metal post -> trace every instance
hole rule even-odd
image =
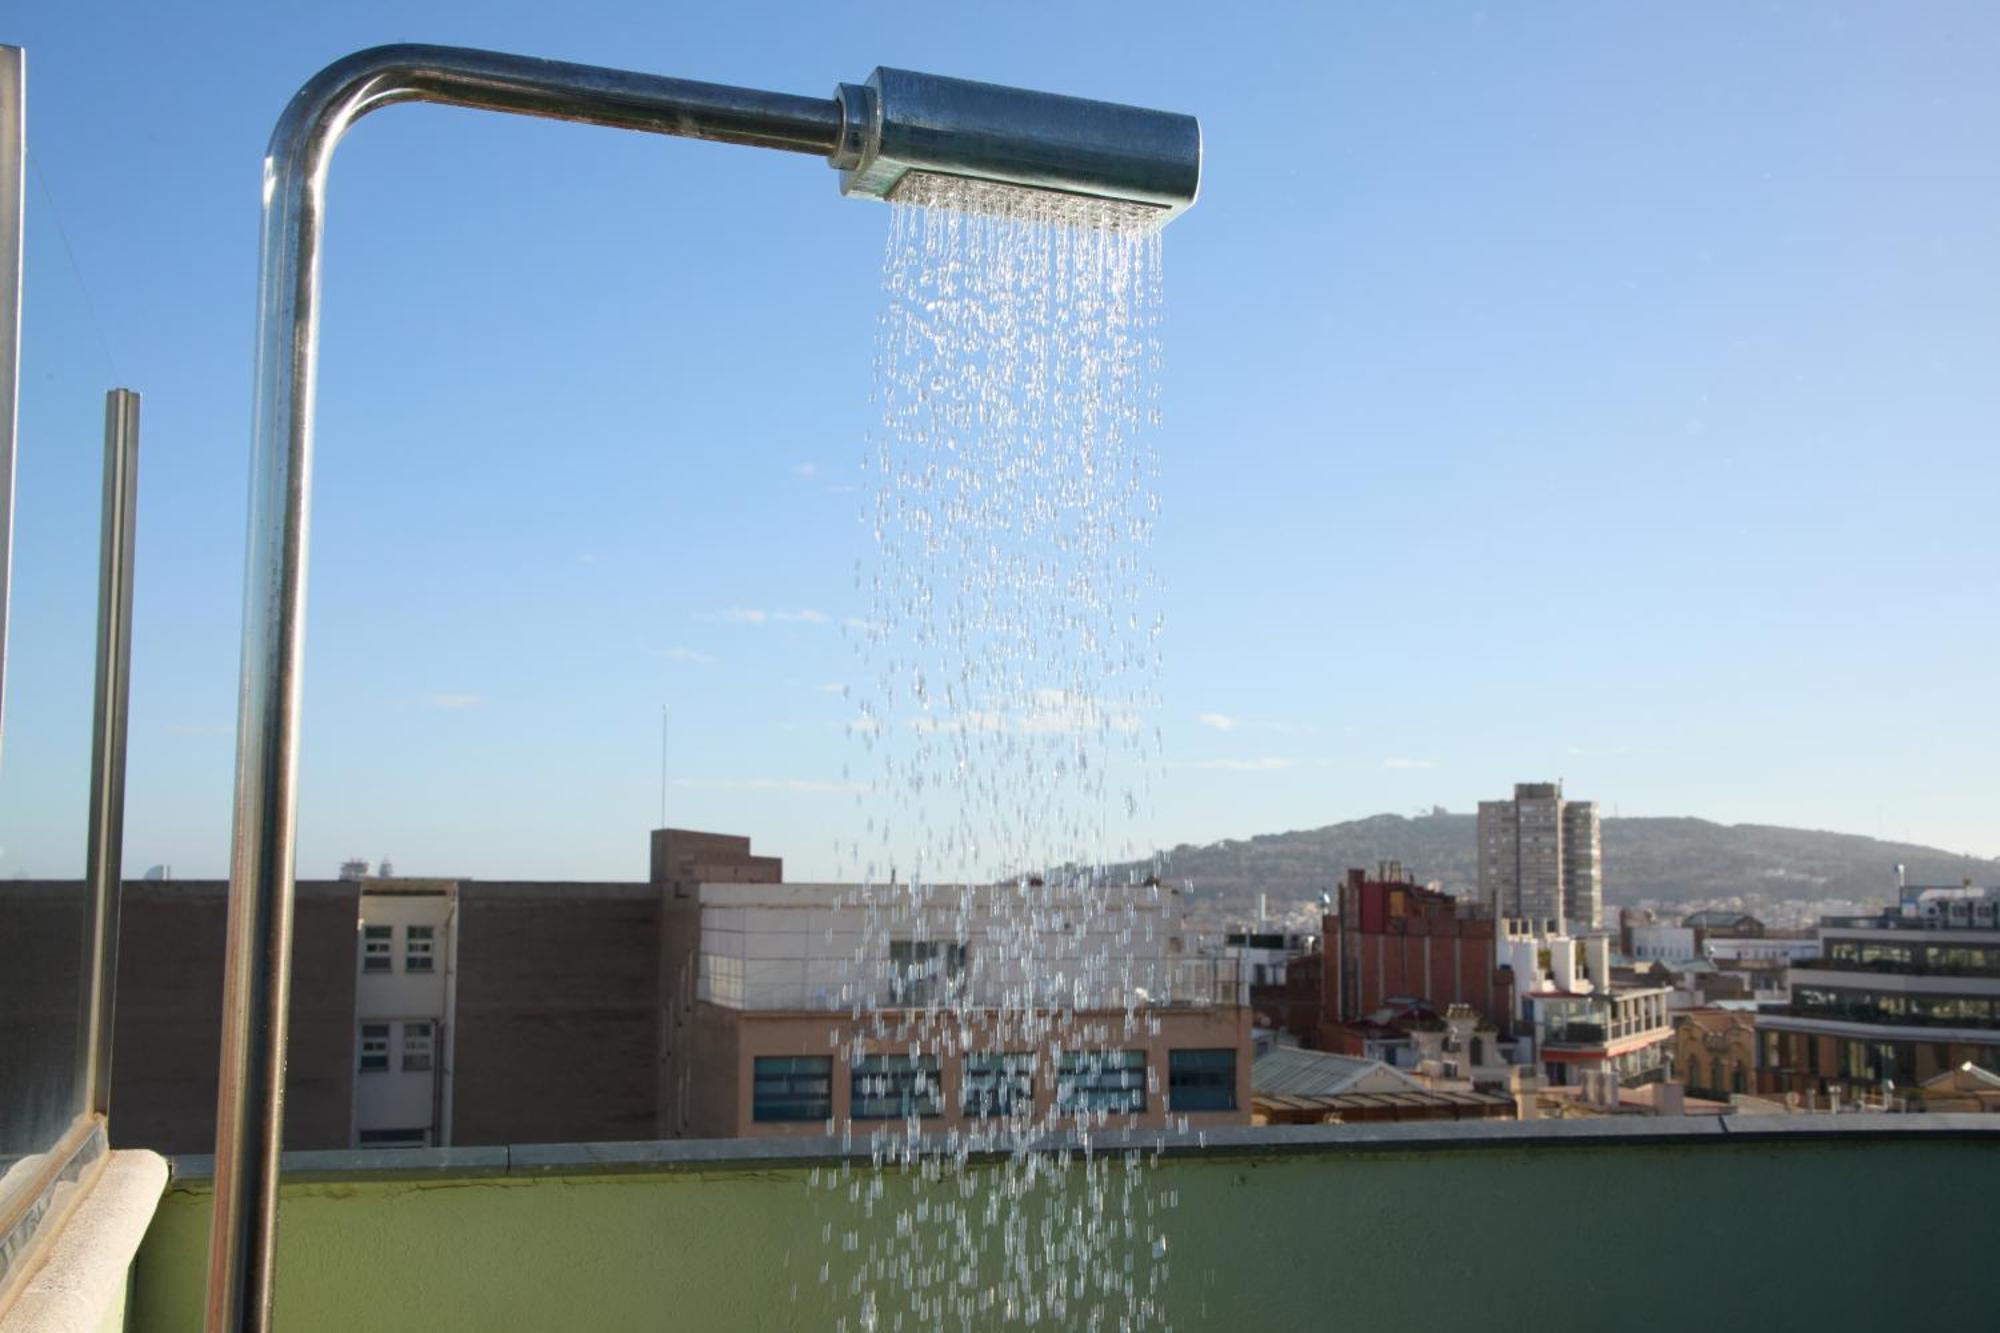
[[[109,1116],[113,1025],[122,883],[122,856],[138,467],[140,395],[129,389],[112,389],[106,399],[98,629],[86,884],[90,896],[91,926],[87,963],[85,1073],[89,1110]]]
[[[428,101],[815,154],[831,155],[841,136],[840,107],[831,99],[771,94],[500,54],[435,47],[399,46],[361,52],[331,65],[296,94],[275,128],[262,173],[264,214],[253,410],[252,476],[231,878],[226,945],[214,1195],[206,1308],[209,1333],[271,1327],[293,905],[299,722],[315,392],[319,252],[327,170],[334,147],[352,122],[372,110],[401,101]]]
[[[25,163],[25,52],[19,47],[0,46],[0,746],[4,745],[5,689],[12,532],[11,523],[14,500],[23,247]]]

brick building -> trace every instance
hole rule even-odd
[[[1455,1004],[1468,1005],[1505,1035],[1510,1035],[1514,1003],[1512,975],[1498,968],[1495,921],[1484,909],[1414,883],[1393,863],[1381,867],[1373,880],[1362,870],[1350,868],[1339,890],[1339,913],[1326,919],[1325,938],[1329,941],[1321,1020],[1323,1029],[1361,1022],[1398,1000],[1416,1000],[1438,1011]],[[1329,1031],[1319,1043],[1326,1049],[1341,1049]]]
[[[684,1136],[824,1132],[826,1120],[765,1122],[755,1116],[759,1059],[826,1062],[833,1029],[854,1026],[844,1005],[837,1024],[824,1005],[768,1003],[704,970],[738,944],[739,981],[802,963],[767,956],[776,936],[749,930],[703,940],[717,912],[786,912],[794,930],[839,897],[839,886],[784,885],[780,860],[752,854],[748,838],[674,830],[653,832],[649,882],[523,882],[369,877],[297,884],[285,1132],[287,1149],[643,1140]],[[111,1096],[120,1143],[179,1155],[213,1150],[227,887],[222,881],[127,881],[120,933],[134,945],[119,950]],[[1200,1123],[1247,1123],[1249,1103],[1248,1013],[1216,961],[1163,955],[1140,1014],[1147,1033],[1122,1054],[1135,1062],[1107,1073],[1155,1125],[1177,1101]],[[0,940],[0,960],[27,976],[80,897],[76,883],[11,883],[8,939]],[[17,1014],[0,1019],[16,1050],[49,1024]],[[852,1085],[829,1066],[821,1079],[836,1114],[847,1114]],[[963,1062],[941,1070],[953,1101],[939,1128],[957,1126]],[[1055,1097],[1060,1055],[1050,1050],[1039,1100]]]

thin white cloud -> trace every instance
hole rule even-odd
[[[681,778],[673,780],[671,785],[677,788],[695,790],[818,793],[854,792],[864,789],[860,783],[783,778],[753,777],[749,778]]]
[[[1235,730],[1239,724],[1237,719],[1228,715],[1210,712],[1199,714],[1196,720],[1203,725],[1221,731],[1226,732]]]
[[[838,695],[846,693],[847,686],[841,682],[835,681],[821,684],[816,687],[817,692],[827,694]]]
[[[795,477],[802,479],[810,479],[818,475],[819,469],[816,463],[808,461],[797,464],[792,470]]]
[[[704,665],[716,663],[717,659],[714,656],[683,645],[676,645],[659,651],[658,655],[666,659]]]
[[[820,610],[808,608],[793,610],[771,610],[739,606],[717,613],[708,613],[696,617],[702,621],[755,625],[782,623],[824,625],[832,623],[832,617]]]
[[[455,711],[476,708],[486,704],[486,697],[471,693],[435,692],[425,695],[423,701],[425,707],[436,710]]]
[[[1434,761],[1422,759],[1404,758],[1391,758],[1383,760],[1382,768],[1393,770],[1417,770],[1430,769],[1436,766]]]
[[[1285,770],[1294,767],[1296,761],[1288,758],[1274,756],[1248,759],[1223,758],[1178,762],[1173,766],[1187,769],[1220,771],[1257,772]]]

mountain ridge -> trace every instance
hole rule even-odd
[[[1901,863],[1913,885],[2000,882],[2000,860],[1859,835],[1764,824],[1725,824],[1689,816],[1632,816],[1603,820],[1606,906],[1616,907],[1647,900],[1673,905],[1733,898],[1880,901],[1894,897],[1896,866]],[[1274,915],[1315,900],[1337,882],[1348,867],[1374,868],[1380,861],[1395,860],[1418,882],[1439,882],[1446,891],[1466,896],[1476,892],[1476,815],[1435,809],[1423,815],[1378,814],[1313,828],[1177,846],[1163,856],[1167,876],[1194,882],[1197,903],[1242,915],[1255,913],[1257,894],[1266,894]]]

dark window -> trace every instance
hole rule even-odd
[[[427,1128],[361,1130],[356,1137],[360,1146],[391,1147],[421,1147],[427,1144],[429,1132]]]
[[[389,1067],[389,1045],[390,1033],[388,1024],[362,1024],[360,1030],[360,1049],[358,1066],[359,1072],[386,1072]]]
[[[875,1055],[859,1058],[852,1070],[850,1115],[854,1120],[904,1118],[913,1115],[927,1117],[943,1114],[936,1056],[927,1056],[914,1060],[906,1055]]]
[[[406,928],[405,971],[409,973],[427,973],[433,971],[434,963],[433,951],[434,927],[413,925]]]
[[[363,971],[371,973],[390,972],[392,968],[393,926],[363,926]]]
[[[401,1068],[405,1072],[425,1072],[433,1069],[435,1038],[434,1025],[428,1021],[412,1021],[403,1024],[403,1051]]]
[[[831,1118],[831,1057],[756,1057],[753,1062],[753,1122],[764,1123],[824,1120]]]
[[[1169,1109],[1173,1111],[1211,1111],[1236,1109],[1236,1051],[1232,1048],[1174,1050],[1169,1053]]]
[[[969,1055],[965,1060],[961,1091],[961,1107],[964,1114],[972,1116],[1006,1117],[1018,1110],[1025,1113],[1032,1109],[1032,1079],[1033,1055],[1027,1052]]]
[[[1055,1105],[1059,1112],[1067,1114],[1098,1111],[1115,1112],[1144,1112],[1147,1103],[1146,1055],[1143,1050],[1118,1051],[1072,1051],[1063,1053],[1058,1070]]]
[[[948,1000],[953,982],[963,971],[966,955],[965,946],[948,941],[921,941],[903,940],[890,943],[891,974],[889,1003],[894,1007],[922,1007]]]

